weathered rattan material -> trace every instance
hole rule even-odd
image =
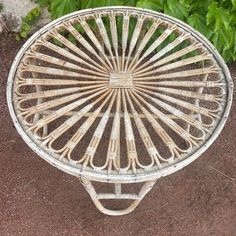
[[[20,50],[14,62],[9,75],[8,90],[8,103],[12,117],[18,131],[29,146],[48,162],[62,170],[80,178],[98,208],[104,213],[114,215],[127,213],[134,209],[158,178],[173,173],[196,159],[215,139],[223,127],[228,115],[232,99],[233,84],[227,67],[220,55],[204,37],[187,25],[171,17],[151,11],[136,8],[110,7],[85,10],[70,14],[51,23],[33,35]],[[134,199],[133,204],[127,210],[115,211],[105,209],[98,199]],[[115,183],[115,194],[97,194],[90,180]],[[139,194],[122,194],[121,183],[146,182]]]

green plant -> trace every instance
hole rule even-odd
[[[3,5],[4,4],[0,3],[0,13],[3,9]]]
[[[87,8],[118,5],[130,6],[134,6],[151,9],[157,11],[173,16],[187,23],[207,37],[215,46],[227,62],[232,61],[236,61],[236,0],[220,0],[216,1],[206,0],[200,0],[196,1],[192,0],[34,0],[42,7],[47,7],[51,14],[52,20],[74,11]],[[27,26],[23,20],[24,25],[23,30],[23,36],[27,36],[31,22],[29,23],[26,19]]]
[[[138,0],[136,5],[139,7],[147,8],[163,12],[167,14],[175,17],[186,22],[207,37],[211,41],[221,54],[227,62],[232,61],[236,61],[236,0],[221,0],[217,1],[205,0],[200,0],[196,1],[192,0]]]
[[[38,6],[34,8],[23,18],[22,17],[22,22],[19,34],[16,35],[16,40],[18,41],[22,38],[26,38],[30,32],[31,28],[31,27],[39,18],[41,14],[41,8]]]

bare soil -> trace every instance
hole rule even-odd
[[[190,165],[178,172],[159,180],[153,189],[145,198],[137,209],[131,214],[120,217],[112,217],[106,216],[97,211],[83,187],[77,179],[53,167],[37,156],[24,142],[17,133],[14,127],[7,108],[5,91],[8,73],[12,62],[23,42],[17,43],[12,35],[0,35],[0,77],[1,81],[0,102],[0,215],[0,236],[15,235],[33,236],[58,235],[148,235],[182,235],[198,235],[202,236],[215,235],[222,235],[231,236],[236,235],[236,137],[236,101],[234,101],[231,112],[225,127],[217,140],[203,155]],[[236,81],[236,64],[229,65],[232,76]]]

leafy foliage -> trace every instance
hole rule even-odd
[[[189,1],[187,0],[179,0],[181,1],[173,0],[166,0],[164,6],[164,12],[169,15],[173,16],[181,20],[183,20],[187,18],[189,14],[189,7],[190,9]]]
[[[150,9],[158,11],[162,11],[163,10],[164,2],[163,0],[158,1],[154,0],[138,0],[136,6],[138,7]]]
[[[22,22],[19,34],[16,35],[16,40],[18,41],[22,38],[27,38],[28,34],[29,34],[31,29],[31,25],[36,22],[39,18],[41,14],[41,8],[38,6],[34,8],[23,18],[22,17]]]
[[[81,0],[81,9],[90,8],[106,6],[110,6],[121,5],[123,4],[123,1],[121,0]]]
[[[3,4],[1,2],[0,4],[0,12],[1,12],[3,8]]]
[[[192,0],[34,0],[42,7],[47,7],[51,14],[52,20],[74,11],[87,8],[91,8],[105,6],[112,6],[116,5],[133,6],[155,10],[175,17],[187,23],[207,37],[215,46],[227,62],[230,61],[236,61],[236,0],[200,0],[196,1]],[[31,20],[23,19],[21,35],[24,39],[29,32],[32,22]],[[34,15],[31,11],[25,18],[30,14],[33,20],[39,16]]]
[[[76,11],[78,9],[78,5],[79,1],[75,0],[54,0],[52,1],[51,2],[51,13],[52,19],[55,19],[63,15]]]

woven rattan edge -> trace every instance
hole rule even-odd
[[[78,177],[83,177],[88,179],[102,182],[123,183],[139,182],[157,179],[178,171],[189,164],[201,155],[215,140],[223,128],[229,114],[233,96],[233,82],[229,71],[224,61],[212,44],[199,33],[186,24],[169,16],[154,11],[138,8],[118,6],[116,7],[107,7],[99,8],[99,10],[116,10],[120,9],[140,13],[145,12],[154,16],[159,16],[166,20],[175,24],[179,27],[189,31],[193,36],[203,42],[205,47],[212,53],[220,66],[225,76],[228,83],[227,92],[227,103],[221,119],[210,138],[199,148],[187,158],[177,163],[162,169],[156,171],[143,173],[131,174],[121,174],[117,175],[113,174],[109,175],[93,171],[81,170],[69,164],[66,164],[52,157],[38,146],[26,133],[21,126],[18,121],[14,110],[12,98],[12,91],[13,79],[16,71],[16,67],[21,59],[24,53],[31,45],[37,37],[47,31],[47,30],[65,20],[77,15],[78,12],[71,13],[50,23],[34,34],[30,38],[22,47],[18,53],[13,63],[8,76],[7,91],[7,102],[11,117],[18,132],[28,146],[42,158],[52,165],[65,172]],[[93,9],[80,10],[80,14],[87,14],[91,13],[95,10]]]

